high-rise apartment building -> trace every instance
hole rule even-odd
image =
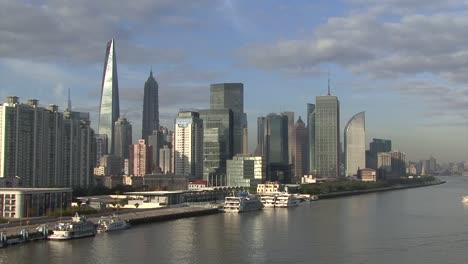
[[[148,140],[148,136],[152,135],[154,131],[159,131],[159,103],[158,88],[158,84],[153,76],[152,70],[150,71],[150,75],[145,83],[144,88],[143,116],[142,123],[142,139]],[[154,146],[155,149],[158,149],[158,146]]]
[[[345,161],[345,176],[354,176],[358,174],[358,170],[366,167],[365,125],[365,112],[360,112],[352,117],[348,122],[345,128],[344,135]]]
[[[292,182],[300,182],[300,178],[304,176],[307,172],[307,150],[308,150],[307,145],[307,129],[305,125],[300,116],[299,117],[295,125],[294,131],[294,135],[293,139],[295,147],[294,149],[293,160],[294,164],[293,169],[294,173],[293,177]]]
[[[132,145],[132,150],[130,153],[130,159],[132,170],[132,176],[144,176],[152,172],[151,164],[152,166],[152,146],[146,144],[145,139],[140,139],[137,144]]]
[[[10,96],[7,102],[0,106],[0,177],[18,177],[23,187],[48,187],[52,186],[81,187],[89,187],[92,183],[92,172],[95,160],[94,133],[90,126],[88,113],[71,112],[70,108],[63,113],[59,112],[57,106],[51,105],[47,108],[40,107],[37,100],[29,100],[25,105],[19,102],[18,97]]]
[[[204,154],[203,175],[203,179],[208,181],[209,185],[213,185],[213,182],[218,182],[225,181],[226,173],[226,160],[231,159],[233,155],[233,114],[231,109],[208,109],[204,110],[200,110],[200,117],[203,121],[203,143],[204,147],[203,150]]]
[[[247,152],[243,150],[243,140],[244,134],[248,130],[244,130],[244,128],[247,128],[247,117],[244,111],[244,88],[242,83],[222,83],[218,84],[210,84],[210,109],[230,109],[233,113],[233,154],[239,154]]]
[[[101,88],[101,97],[99,115],[99,124],[98,133],[101,135],[107,135],[108,143],[107,154],[114,154],[114,133],[115,123],[120,115],[118,86],[117,67],[115,49],[115,42],[113,38],[107,44]]]
[[[315,159],[317,172],[319,176],[324,177],[338,178],[340,175],[340,148],[339,144],[340,140],[340,111],[338,98],[335,96],[328,95],[326,96],[316,96],[315,121]]]
[[[115,144],[115,151],[114,155],[122,158],[122,160],[130,158],[129,157],[129,151],[130,147],[132,144],[132,126],[130,122],[124,117],[119,117],[119,118],[115,123],[115,138],[114,136]]]
[[[197,180],[202,179],[203,175],[203,122],[200,118],[199,112],[194,110],[184,110],[179,112],[174,124],[174,140],[173,144],[174,158],[174,166],[175,174],[180,175],[188,175],[190,180]]]

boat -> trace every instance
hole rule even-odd
[[[262,204],[263,204],[265,208],[271,208],[275,207],[276,197],[275,195],[271,194],[262,194],[261,196],[260,194]]]
[[[462,202],[467,203],[468,203],[468,196],[463,196],[462,198]]]
[[[299,201],[293,194],[281,193],[280,195],[279,193],[276,197],[275,207],[282,208],[284,208],[298,206],[299,202]]]
[[[70,221],[58,222],[55,226],[53,230],[53,234],[49,236],[49,239],[54,240],[66,240],[96,235],[96,226],[93,222],[89,221],[83,216],[80,216],[77,212],[73,218]]]
[[[2,246],[11,245],[21,243],[28,241],[29,235],[28,230],[25,228],[24,228],[20,230],[19,234],[15,235],[11,235],[7,236],[2,235]]]
[[[225,199],[224,212],[245,212],[259,210],[263,208],[263,205],[261,201],[258,197],[257,195],[249,194],[241,194],[240,196],[226,197]]]
[[[125,220],[121,219],[118,215],[114,214],[113,215],[105,217],[104,216],[99,219],[97,229],[98,232],[109,232],[119,230],[126,229],[130,227],[130,224]]]

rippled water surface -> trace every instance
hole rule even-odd
[[[124,263],[386,263],[390,264],[399,263],[468,263],[468,206],[461,202],[461,196],[468,195],[468,177],[441,177],[448,182],[442,185],[325,200],[309,203],[302,203],[299,207],[288,209],[266,209],[262,211],[239,214],[221,214],[136,226],[129,230],[70,241],[41,241],[0,249],[0,263],[111,263],[115,264]]]

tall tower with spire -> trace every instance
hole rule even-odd
[[[113,38],[107,44],[106,54],[104,64],[103,74],[101,88],[101,95],[100,108],[98,132],[101,135],[107,135],[107,153],[112,154],[114,153],[114,130],[115,122],[117,121],[120,114],[118,88],[117,67],[115,49],[115,42]]]
[[[148,136],[152,135],[154,130],[159,130],[159,107],[158,84],[153,76],[152,70],[150,70],[150,75],[145,83],[144,88],[143,108],[142,121],[142,139],[145,139],[146,142],[148,142]]]

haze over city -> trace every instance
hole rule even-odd
[[[67,103],[67,92],[70,87],[74,110],[91,112],[92,127],[97,128],[99,102],[105,44],[111,37],[116,40],[121,111],[133,124],[134,135],[140,135],[143,87],[151,68],[159,85],[160,123],[171,127],[179,108],[207,108],[209,104],[209,84],[221,82],[242,82],[244,86],[245,109],[249,123],[250,151],[255,147],[256,117],[273,112],[293,111],[304,119],[307,103],[313,103],[316,96],[327,94],[327,71],[331,77],[331,93],[339,97],[341,105],[341,128],[357,112],[366,111],[367,142],[374,137],[391,139],[395,149],[405,152],[408,160],[426,159],[432,154],[441,162],[468,160],[468,93],[466,73],[468,69],[468,38],[465,33],[468,23],[467,4],[460,1],[408,1],[388,0],[379,2],[360,0],[316,2],[312,1],[275,2],[229,1],[147,1],[118,2],[110,1],[41,1],[35,4],[24,1],[0,1],[0,97],[3,102],[8,95],[18,95],[23,102],[34,97],[41,105],[58,104],[63,111]]]

